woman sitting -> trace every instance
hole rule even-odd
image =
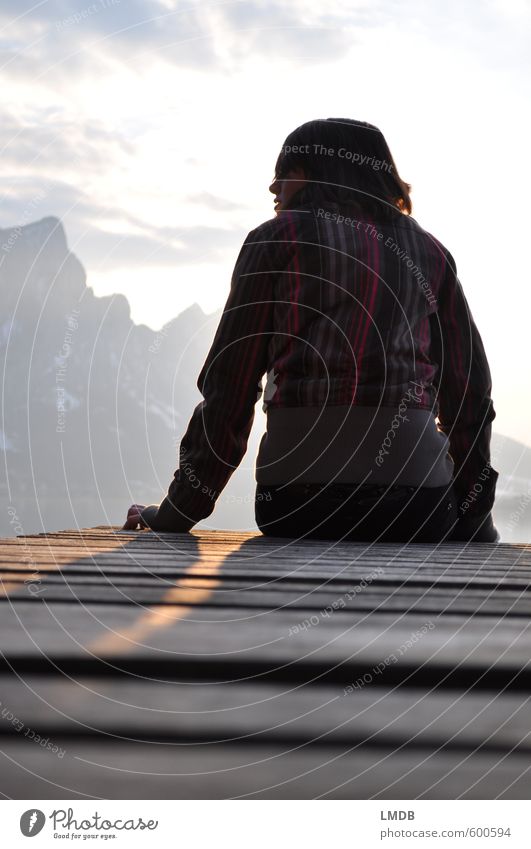
[[[124,528],[149,527],[158,531],[185,532],[212,513],[216,499],[244,455],[264,374],[268,374],[263,398],[268,423],[256,461],[256,521],[262,533],[274,536],[433,543],[448,540],[498,541],[491,515],[498,473],[490,466],[491,423],[495,415],[491,398],[491,377],[484,348],[457,276],[455,263],[449,251],[411,217],[410,186],[401,179],[382,133],[371,124],[345,119],[324,119],[305,123],[288,136],[278,157],[272,186],[276,216],[249,233],[238,256],[226,305],[197,385],[205,399],[196,407],[180,446],[180,464],[161,505],[132,505]]]

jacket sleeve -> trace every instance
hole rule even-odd
[[[264,238],[263,226],[249,233],[240,251],[232,277],[230,292],[209,353],[196,383],[204,398],[195,409],[180,445],[179,464],[166,496],[159,506],[151,505],[141,513],[143,521],[152,529],[162,531],[187,532],[196,522],[212,514],[216,500],[245,453],[254,417],[255,404],[262,394],[262,377],[267,367],[267,350],[273,327],[273,297],[275,273],[278,267],[274,242]]]
[[[449,439],[451,456],[454,462],[454,488],[458,502],[458,521],[454,538],[469,539],[482,527],[485,541],[495,541],[486,538],[491,531],[484,530],[492,527],[490,512],[494,503],[498,473],[490,464],[491,421],[496,417],[491,396],[492,384],[489,366],[482,341],[457,275],[455,261],[447,251],[446,271],[439,294],[437,311],[430,316],[432,356],[439,369],[435,382],[438,392],[438,408],[439,426]]]

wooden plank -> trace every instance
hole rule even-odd
[[[2,675],[0,681],[2,716],[0,735],[17,734],[21,724],[42,736],[111,734],[114,739],[203,742],[240,742],[288,741],[299,743],[387,746],[397,748],[406,744],[435,749],[442,747],[473,751],[480,745],[484,750],[531,752],[531,696],[523,694],[471,693],[437,690],[430,692],[414,687],[346,689],[339,685],[299,686],[246,682],[216,685],[145,682],[133,679],[113,679],[82,676],[73,681],[59,676],[27,675],[23,679]]]
[[[362,570],[337,573],[302,569],[297,572],[285,573],[271,570],[224,567],[211,568],[202,564],[194,566],[193,577],[217,580],[218,584],[237,589],[265,586],[272,590],[316,587],[323,591],[348,592],[362,582],[362,589],[368,581],[373,587],[393,589],[423,588],[427,589],[432,587],[480,590],[499,590],[501,594],[513,590],[519,593],[530,588],[530,580],[524,576],[477,576],[457,575],[453,572],[441,574],[424,572],[415,574],[387,572],[383,570],[378,574]],[[90,565],[79,567],[75,565],[56,568],[39,563],[36,572],[48,584],[105,584],[109,582],[119,585],[133,583],[137,586],[178,585],[180,579],[189,579],[189,566],[170,568],[127,565],[110,566],[106,563],[96,562]],[[0,570],[0,580],[21,584],[30,582],[35,570],[24,570],[14,567],[7,567]]]
[[[10,604],[20,598],[35,604],[50,603],[152,605],[182,605],[238,608],[267,611],[279,608],[304,611],[313,614],[340,600],[344,610],[374,612],[380,611],[402,613],[417,610],[427,615],[452,614],[482,616],[531,617],[531,593],[499,587],[468,586],[464,591],[456,591],[455,587],[444,588],[432,583],[427,585],[381,586],[374,582],[352,596],[352,584],[314,588],[310,583],[293,587],[286,581],[279,585],[262,584],[248,589],[248,583],[228,582],[221,586],[219,576],[199,578],[195,576],[185,583],[168,581],[140,582],[135,580],[107,581],[100,578],[91,583],[86,580],[43,579],[39,586],[39,593],[32,592],[27,585],[11,586],[9,592]],[[204,590],[197,602],[197,588]]]
[[[471,576],[491,575],[530,577],[531,565],[521,559],[504,563],[498,560],[466,562],[461,560],[448,561],[431,558],[416,562],[412,558],[391,560],[383,557],[369,556],[348,562],[345,558],[326,556],[315,558],[272,554],[267,557],[243,553],[241,548],[228,550],[221,561],[228,567],[241,570],[296,573],[301,570],[314,573],[367,574],[378,568],[389,574],[417,574],[422,575],[426,573]],[[135,548],[120,547],[111,551],[83,551],[76,547],[57,546],[52,549],[34,547],[30,558],[15,557],[12,549],[0,549],[0,569],[12,568],[29,571],[35,565],[44,568],[58,564],[72,568],[85,569],[93,565],[99,567],[121,565],[133,568],[180,567],[200,562],[205,568],[220,561],[220,555],[187,551],[181,552],[159,550],[140,552]]]
[[[444,557],[477,558],[487,561],[493,554],[498,558],[514,559],[516,555],[529,557],[531,544],[488,544],[448,542],[438,546],[428,544],[368,543],[323,540],[268,538],[258,533],[196,530],[189,534],[174,534],[147,532],[128,532],[110,529],[98,531],[85,529],[6,539],[2,540],[3,545],[17,545],[20,539],[28,546],[41,544],[73,541],[77,544],[99,546],[107,544],[150,548],[152,546],[183,549],[201,540],[208,540],[210,546],[235,545],[245,543],[246,547],[288,551],[292,554],[300,550],[327,551],[337,552],[342,556],[356,550],[368,553],[374,550],[381,554],[388,553],[391,557],[401,552],[421,558],[434,554]]]
[[[276,545],[280,543],[284,545],[293,542],[293,538],[271,538],[265,537],[257,530],[253,532],[232,530],[196,528],[189,534],[178,534],[166,532],[136,531],[124,531],[121,526],[104,525],[95,527],[66,529],[44,532],[28,535],[28,538],[41,538],[61,536],[90,537],[101,539],[117,536],[119,537],[140,540],[160,539],[179,540],[185,540],[194,536],[207,535],[213,540],[233,540],[237,538],[246,539],[250,537],[257,539],[264,539],[272,544]],[[495,549],[512,549],[519,548],[528,549],[531,545],[530,543],[501,543],[496,544]],[[457,547],[467,545],[460,542],[443,543]],[[330,541],[310,540],[311,543],[321,543],[330,544]],[[350,542],[334,541],[338,545],[350,545]],[[473,545],[482,545],[486,547],[493,548],[492,544],[481,544],[477,543]],[[378,543],[378,545],[387,545],[391,547],[396,543]],[[418,548],[423,546],[434,547],[429,544],[418,544]]]
[[[333,571],[340,562],[335,554],[333,564],[329,559],[329,543],[312,542],[298,547],[306,552],[307,562],[285,575],[286,547],[277,562],[269,556],[265,574],[256,572],[256,561],[265,562],[264,551],[271,551],[273,541],[256,535],[199,532],[195,535],[180,535],[185,543],[179,543],[180,580],[170,582],[147,576],[145,567],[141,574],[106,580],[102,574],[111,558],[113,563],[123,556],[124,546],[115,533],[113,543],[116,549],[90,558],[77,556],[72,564],[70,547],[58,556],[53,547],[65,534],[41,536],[45,543],[46,570],[39,570],[39,558],[32,556],[26,567],[39,577],[38,591],[24,569],[2,571],[4,593],[14,599],[18,598],[47,603],[165,605],[237,606],[251,610],[266,611],[280,606],[315,613],[337,601],[347,609],[378,612],[384,605],[387,612],[403,613],[416,609],[430,615],[457,613],[464,615],[527,617],[531,612],[531,595],[527,576],[512,570],[495,579],[484,571],[458,577],[452,564],[439,564],[440,574],[426,573],[426,561],[419,561],[416,572],[411,573],[414,562],[405,567],[400,559],[402,574],[396,575],[396,563],[375,566],[379,558],[356,567],[344,563],[339,575]],[[154,540],[155,534],[137,534],[133,560],[150,568],[138,539]],[[408,552],[394,545],[395,557],[418,555],[418,546],[407,546]],[[352,582],[368,578],[371,584],[358,594],[351,593]],[[254,551],[247,558],[241,558],[242,546],[251,544]],[[491,558],[498,553],[499,546],[475,546],[481,550],[488,549]],[[69,535],[78,543],[86,539],[80,533]],[[72,571],[77,564],[82,564],[83,574]],[[430,547],[431,557],[444,549]],[[88,564],[95,568],[92,574],[86,572]],[[343,548],[352,555],[352,544]],[[153,562],[159,567],[160,561],[156,555]],[[367,548],[357,543],[358,551]],[[317,551],[318,559],[312,556]]]
[[[6,664],[18,660],[29,665],[47,660],[71,659],[75,664],[102,656],[116,662],[120,659],[167,663],[168,669],[163,678],[175,676],[175,672],[209,663],[229,670],[243,664],[274,669],[288,668],[299,660],[315,666],[317,675],[340,664],[350,665],[342,680],[355,680],[361,670],[366,671],[397,652],[415,632],[431,621],[434,625],[387,669],[398,671],[410,667],[504,670],[507,675],[529,668],[531,623],[524,619],[472,618],[465,622],[460,615],[429,619],[417,613],[396,616],[382,613],[378,616],[339,612],[327,618],[319,618],[314,626],[294,611],[256,612],[227,608],[187,608],[182,606],[139,609],[124,605],[61,605],[18,602],[13,606],[5,605],[0,620],[0,640]]]
[[[479,561],[487,562],[492,559],[507,561],[524,560],[528,565],[531,554],[531,545],[503,544],[496,545],[471,543],[445,543],[439,546],[423,544],[371,543],[310,540],[287,540],[279,538],[268,538],[261,535],[228,533],[222,537],[219,532],[199,531],[188,534],[158,534],[138,531],[136,536],[128,532],[93,535],[89,533],[69,533],[32,537],[5,538],[1,540],[2,547],[8,549],[43,549],[62,545],[97,550],[119,547],[146,551],[191,551],[201,540],[206,542],[214,549],[244,546],[246,551],[285,555],[291,558],[299,555],[317,557],[326,554],[346,560],[360,556],[367,557],[373,554],[380,558],[386,558],[421,561],[432,558],[438,560],[470,562]]]
[[[531,556],[529,552],[515,551],[512,547],[505,557],[499,550],[499,546],[474,545],[467,550],[466,557],[460,550],[454,551],[451,545],[434,549],[421,546],[374,546],[368,547],[353,543],[341,549],[327,548],[308,542],[303,546],[279,547],[272,548],[269,541],[262,537],[227,543],[222,545],[214,542],[206,535],[191,536],[185,544],[167,545],[161,540],[155,540],[149,545],[140,545],[133,540],[127,543],[114,540],[98,546],[84,541],[57,538],[35,543],[30,538],[24,538],[24,547],[15,542],[3,540],[0,547],[3,561],[16,560],[15,552],[19,552],[26,559],[53,559],[54,555],[67,559],[68,555],[81,561],[89,557],[103,556],[112,560],[113,554],[126,560],[135,560],[139,556],[164,562],[201,557],[205,562],[210,558],[217,559],[222,554],[239,563],[251,562],[284,565],[288,562],[294,566],[303,564],[321,567],[323,563],[345,568],[359,564],[364,566],[385,565],[391,567],[423,568],[430,566],[468,569],[529,569],[531,565]],[[207,545],[207,550],[201,553],[201,543]]]
[[[321,575],[331,582],[342,577],[373,575],[375,569],[383,574],[377,576],[376,583],[389,579],[412,582],[416,580],[436,580],[454,586],[464,586],[467,580],[473,579],[487,586],[489,581],[499,580],[501,586],[524,587],[531,570],[515,559],[514,551],[503,569],[499,556],[499,546],[474,546],[481,551],[489,549],[489,559],[484,562],[474,560],[463,563],[454,556],[453,561],[441,562],[440,554],[446,547],[428,549],[430,556],[418,561],[418,546],[408,546],[406,551],[395,545],[392,560],[365,553],[364,559],[359,561],[352,557],[356,544],[347,545],[348,559],[332,555],[329,549],[313,542],[300,547],[301,554],[282,548],[271,551],[271,541],[259,536],[244,536],[244,545],[253,545],[248,555],[242,556],[243,546],[235,543],[242,535],[233,535],[226,549],[215,545],[218,535],[208,532],[195,535],[181,535],[186,541],[178,550],[165,551],[160,540],[154,540],[157,545],[156,549],[135,545],[129,550],[121,544],[108,551],[80,552],[77,547],[59,548],[65,542],[61,535],[45,538],[46,548],[32,552],[30,562],[23,564],[13,563],[9,546],[3,552],[4,562],[11,562],[11,568],[4,569],[4,576],[11,582],[16,579],[12,573],[14,568],[21,572],[35,570],[46,572],[57,570],[59,566],[85,573],[92,567],[99,573],[117,565],[126,567],[132,564],[141,571],[143,566],[161,569],[188,570],[192,565],[196,574],[208,574],[210,570],[236,575],[239,571],[274,578],[276,573],[286,574],[286,559],[289,563],[288,575],[299,577],[303,575],[313,580]],[[360,557],[367,548],[358,544],[357,549]],[[152,538],[151,534],[139,534],[135,539]],[[84,539],[78,534],[74,543]]]
[[[299,746],[294,748],[269,743],[265,746],[215,744],[206,746],[127,744],[108,739],[97,742],[65,737],[52,740],[65,754],[61,757],[27,740],[2,741],[0,748],[0,792],[14,799],[63,799],[68,798],[131,799],[300,799],[323,798],[346,799],[528,799],[531,794],[530,764],[528,754],[505,756],[495,753],[433,752],[422,748],[406,752],[383,749]]]
[[[459,798],[528,798],[530,790],[530,675],[531,545],[444,544],[440,546],[269,539],[259,534],[203,530],[181,535],[128,532],[104,526],[0,541],[0,574],[7,592],[0,620],[2,720],[0,730],[0,791],[16,798],[100,797],[105,798]],[[61,758],[23,735],[8,721],[9,712],[62,748]],[[358,594],[351,591],[364,578],[367,584]],[[341,598],[346,607],[330,609]]]
[[[347,594],[357,587],[359,593],[371,590],[376,592],[401,591],[415,595],[430,589],[442,593],[456,589],[489,596],[494,589],[499,598],[526,597],[531,587],[528,578],[510,577],[497,578],[438,575],[400,575],[364,572],[351,575],[306,572],[302,570],[295,574],[284,574],[258,570],[250,572],[244,569],[206,568],[198,564],[192,571],[198,585],[210,581],[229,590],[260,589],[283,592],[310,589],[321,592]],[[35,570],[0,570],[0,580],[22,584],[32,582],[37,574],[47,586],[62,585],[66,583],[88,586],[96,584],[102,586],[109,584],[154,587],[181,585],[186,578],[186,585],[190,585],[191,575],[189,566],[164,572],[152,572],[145,568],[132,569],[128,567],[109,569],[95,565],[94,568],[77,569],[73,568],[47,568],[40,566]]]

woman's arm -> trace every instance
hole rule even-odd
[[[179,464],[166,496],[159,506],[151,505],[141,512],[143,522],[154,530],[186,532],[197,522],[212,513],[217,498],[243,457],[254,418],[254,407],[262,391],[261,379],[267,368],[267,349],[273,327],[274,278],[278,268],[278,254],[274,240],[267,239],[268,229],[264,224],[248,235],[240,251],[231,280],[231,289],[212,345],[197,382],[204,400],[196,407],[180,446]]]
[[[454,258],[447,252],[447,270],[438,298],[438,311],[430,316],[433,358],[440,368],[435,383],[438,387],[438,413],[440,429],[448,436],[454,465],[454,488],[458,501],[458,522],[452,539],[479,539],[483,541],[496,541],[497,534],[490,515],[494,502],[498,473],[490,464],[491,423],[495,416],[491,394],[492,386],[490,369],[482,341],[457,275]]]

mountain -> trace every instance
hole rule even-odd
[[[128,302],[123,295],[96,297],[86,282],[85,270],[68,248],[61,221],[47,218],[29,225],[0,232],[0,283],[3,299],[0,338],[3,377],[0,446],[3,450],[2,494],[10,509],[2,511],[0,533],[8,533],[18,523],[25,531],[121,522],[132,501],[161,501],[177,465],[177,443],[200,396],[190,375],[198,375],[217,322],[217,316],[207,318],[196,304],[168,323],[158,333],[131,320]]]
[[[494,432],[491,444],[491,463],[500,475],[497,483],[496,498],[493,512],[495,523],[501,535],[503,542],[529,542],[531,538],[531,448],[523,443]]]
[[[128,300],[121,294],[98,298],[87,284],[85,270],[68,247],[63,227],[58,218],[48,217],[25,226],[0,231],[0,283],[3,307],[0,322],[0,357],[2,369],[2,408],[0,424],[1,496],[0,535],[104,524],[122,524],[129,504],[160,502],[177,466],[178,445],[194,407],[201,399],[195,383],[219,321],[219,312],[208,316],[195,304],[156,332],[131,320]],[[495,519],[505,542],[530,538],[531,449],[511,439],[496,434],[493,440],[493,466],[501,472]],[[219,499],[215,512],[205,525],[253,530],[254,458],[265,421],[259,404],[246,458]]]

